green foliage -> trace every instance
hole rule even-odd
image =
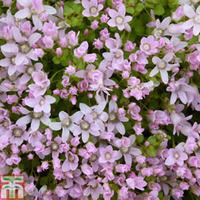
[[[64,15],[67,23],[72,27],[79,27],[79,29],[82,27],[84,27],[83,18],[82,14],[81,16],[82,11],[82,7],[81,4],[77,4],[73,2],[75,1],[67,1],[65,2],[64,11]]]

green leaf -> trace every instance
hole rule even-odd
[[[147,147],[147,154],[151,157],[155,157],[157,155],[157,151],[155,147],[150,145],[150,146]]]
[[[135,11],[137,15],[141,13],[143,11],[144,7],[145,7],[143,3],[138,3],[135,9]]]
[[[163,15],[165,12],[165,10],[163,6],[161,5],[163,4],[158,4],[157,6],[156,4],[154,11],[156,15]]]

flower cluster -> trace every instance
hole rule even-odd
[[[4,11],[0,17],[0,42],[1,46],[0,71],[0,175],[23,175],[25,180],[25,199],[52,200],[77,199],[84,200],[91,199],[95,200],[100,199],[136,200],[183,199],[188,192],[193,198],[200,197],[200,123],[199,119],[200,103],[199,83],[200,63],[200,6],[197,1],[180,0],[178,7],[170,16],[156,19],[153,11],[149,13],[148,34],[134,40],[132,34],[134,17],[127,13],[126,1],[118,0],[107,1],[102,0],[59,1],[54,5],[38,0],[2,0],[1,3]],[[84,23],[80,26],[75,26],[79,19]],[[73,20],[67,19],[70,12]],[[141,1],[141,6],[146,2]]]

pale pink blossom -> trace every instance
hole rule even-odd
[[[113,9],[109,9],[108,13],[111,18],[108,22],[107,22],[109,26],[113,27],[117,27],[120,31],[124,30],[124,29],[128,31],[131,31],[131,28],[129,24],[127,23],[129,22],[133,19],[132,18],[131,16],[126,16],[126,9],[124,4],[120,4],[119,9],[118,7],[118,11],[117,11]]]

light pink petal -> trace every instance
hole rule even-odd
[[[46,113],[50,113],[51,109],[51,108],[50,104],[46,103],[42,106],[39,106],[41,110],[42,111]],[[33,110],[36,112],[41,112],[39,111]]]
[[[117,25],[117,27],[120,31],[124,30],[125,26],[124,24],[120,25]]]
[[[118,108],[116,102],[115,103],[112,99],[109,103],[109,113],[114,111],[115,112],[116,112]]]
[[[83,131],[82,134],[82,139],[83,143],[86,143],[88,141],[89,137],[89,133],[85,131]]]
[[[163,83],[167,84],[169,80],[167,71],[165,70],[160,70],[161,78],[163,82]]]
[[[167,62],[169,62],[173,59],[173,55],[175,54],[172,53],[167,53],[164,57],[163,59]]]
[[[33,23],[36,29],[41,30],[42,30],[42,25],[43,27],[42,21],[40,19],[37,15],[33,15],[32,17]],[[38,32],[37,34],[39,34]]]
[[[156,64],[161,61],[161,59],[155,56],[152,58],[152,62],[155,64]]]
[[[174,165],[175,162],[172,156],[168,156],[166,160],[165,159],[165,164],[168,166]]]
[[[75,75],[80,78],[85,78],[86,72],[85,70],[80,70],[78,71],[77,71]]]
[[[82,11],[82,15],[86,17],[90,17],[90,14],[88,9],[86,9]]]
[[[130,150],[130,154],[131,154],[135,156],[141,155],[141,153],[140,149],[133,147],[132,146]]]
[[[32,2],[29,0],[17,0],[17,3],[21,4],[20,5],[24,7],[28,7],[32,5]]]
[[[51,121],[49,117],[47,116],[49,115],[45,115],[40,119],[43,124],[47,126],[49,126],[51,123]]]
[[[61,130],[61,123],[59,122],[51,122],[49,125],[49,126],[51,129],[56,131]]]
[[[20,118],[16,121],[16,124],[20,126],[23,126],[30,123],[31,119],[30,115],[25,115],[27,116],[24,116]]]
[[[118,16],[118,12],[113,9],[109,9],[108,12],[109,16],[112,18],[114,18]]]
[[[30,46],[34,45],[37,41],[38,43],[38,41],[41,37],[41,34],[39,33],[33,33],[29,38],[29,40],[28,41]]]
[[[129,187],[134,190],[135,190],[135,182],[133,178],[129,178],[125,180],[127,181],[126,182]]]
[[[8,75],[11,76],[17,71],[17,66],[13,65],[9,65],[11,66],[8,68]]]
[[[200,6],[198,6],[196,10],[196,13],[200,15]]]
[[[110,19],[107,23],[110,27],[115,27],[116,25],[115,20],[114,19]]]
[[[132,164],[132,156],[129,154],[124,154],[124,158],[126,163],[127,164],[131,166]]]
[[[79,122],[82,118],[83,117],[83,113],[79,111],[75,113],[71,116],[72,121],[76,123],[80,123]]]
[[[90,107],[83,103],[80,103],[79,106],[82,113],[86,115],[92,112],[92,109]]]
[[[62,167],[62,171],[65,172],[66,172],[70,170],[69,167],[69,163],[67,159],[66,159],[63,164]]]
[[[31,126],[31,131],[33,131],[33,132],[38,130],[40,125],[40,120],[38,119],[32,119]]]
[[[196,37],[200,32],[200,24],[194,24],[193,31],[193,33]]]
[[[174,104],[176,102],[177,98],[177,94],[176,93],[172,93],[170,99],[170,104]]]
[[[18,47],[15,43],[8,43],[6,44],[1,46],[1,50],[4,55],[7,56],[11,56],[18,53],[19,48]]]
[[[44,8],[46,12],[50,15],[53,15],[57,13],[56,9],[54,7],[46,5],[44,5]]]
[[[95,105],[95,110],[98,114],[102,113],[106,106],[107,102],[101,102],[101,103],[96,106]]]
[[[192,18],[195,17],[195,11],[194,10],[190,5],[186,4],[185,6],[184,4],[183,11],[186,17],[187,16],[188,18]]]
[[[74,125],[70,127],[70,129],[74,136],[77,136],[81,134],[81,130],[80,127],[74,124]]]
[[[55,103],[56,100],[53,96],[47,95],[46,94],[45,98],[49,104],[51,104]]]
[[[130,16],[126,16],[125,19],[126,24],[127,23],[131,21],[131,20],[134,18]]]
[[[187,104],[188,100],[185,92],[181,91],[179,91],[178,94],[178,96],[183,104]]]
[[[34,106],[38,103],[38,99],[34,98],[26,98],[24,101],[26,105],[33,108],[34,107],[36,107]]]
[[[59,118],[61,121],[70,116],[66,113],[67,112],[61,111],[59,113]]]
[[[87,0],[82,0],[81,2],[83,7],[86,8],[88,8],[88,6],[90,2]]]
[[[15,27],[13,27],[12,30],[13,36],[16,42],[21,43],[26,41],[26,38],[22,36],[21,32],[20,32],[19,28]]]
[[[118,14],[122,15],[120,16],[125,16],[126,12],[126,9],[124,4],[120,4],[118,11]]]
[[[71,132],[72,132],[74,136],[80,135],[81,131],[80,127],[78,125],[74,124],[72,124],[69,128]]]
[[[31,15],[31,10],[30,12],[29,8],[25,8],[23,9],[18,11],[15,15],[16,18],[18,19],[22,19],[29,18]]]
[[[101,11],[103,9],[103,5],[101,4],[99,4],[98,7],[98,11]]]
[[[63,127],[62,132],[62,141],[65,142],[68,140],[69,136],[69,130],[65,127]]]
[[[125,129],[124,125],[120,122],[119,121],[116,125],[116,128],[119,133],[123,135],[125,134]]]
[[[149,76],[152,77],[156,75],[159,71],[157,67],[154,67],[152,71],[150,72]]]
[[[19,53],[19,55],[18,53],[15,59],[16,66],[17,64],[18,66],[21,65],[28,64],[28,60],[25,55]]]
[[[183,29],[186,30],[190,29],[194,24],[192,19],[191,19],[187,21],[182,24]]]
[[[164,19],[160,25],[161,30],[162,29],[164,29],[168,28],[169,25],[171,21],[171,19],[172,18],[168,17]]]
[[[102,121],[106,122],[108,119],[108,114],[105,112],[103,112],[99,117]]]
[[[7,58],[3,58],[5,59],[0,60],[0,66],[3,67],[8,67],[10,64],[10,60]]]

